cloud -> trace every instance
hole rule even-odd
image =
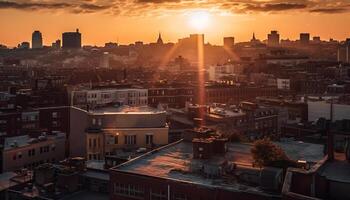
[[[349,12],[349,9],[345,8],[317,8],[319,9],[314,9],[310,10],[310,12],[315,13],[331,14],[343,13],[348,12]]]
[[[46,3],[30,2],[20,2],[0,1],[0,9],[8,9],[29,10],[66,10],[72,12],[84,13],[85,12],[94,12],[104,10],[109,8],[106,6],[101,6],[93,4],[84,3],[78,4],[61,2],[57,3],[50,2]]]
[[[12,9],[29,11],[38,10],[60,11],[74,13],[104,13],[114,15],[139,16],[142,15],[161,15],[165,13],[182,11],[190,9],[207,9],[213,12],[229,12],[239,14],[266,13],[272,14],[281,13],[296,12],[294,11],[309,13],[330,14],[350,12],[348,0],[72,0],[68,1],[64,0],[20,0],[2,1],[0,0],[0,9]]]
[[[277,3],[271,4],[273,3],[268,3],[266,4],[248,4],[245,9],[245,10],[250,11],[269,12],[274,11],[278,11],[295,10],[303,9],[307,8],[307,6],[306,4],[294,3]]]

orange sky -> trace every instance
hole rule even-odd
[[[222,36],[234,36],[238,42],[250,39],[253,31],[259,39],[266,39],[266,34],[271,30],[278,30],[283,38],[297,39],[299,32],[310,32],[312,36],[318,35],[325,40],[332,38],[343,40],[350,35],[350,12],[346,9],[350,7],[346,0],[334,1],[337,6],[326,4],[322,7],[318,4],[303,4],[297,2],[306,2],[301,0],[292,0],[287,4],[282,1],[275,0],[265,1],[242,0],[233,5],[226,5],[227,1],[202,0],[197,4],[174,0],[157,0],[153,2],[148,0],[135,0],[139,3],[132,2],[126,5],[114,4],[108,5],[113,1],[99,0],[82,0],[73,5],[68,5],[50,0],[41,1],[43,4],[28,0],[21,0],[8,3],[0,2],[0,43],[10,46],[14,46],[23,41],[30,41],[33,30],[40,30],[43,35],[44,44],[48,45],[57,39],[61,39],[61,33],[65,31],[73,31],[78,27],[83,35],[83,44],[100,45],[110,41],[126,44],[140,40],[147,43],[156,41],[158,31],[162,33],[164,41],[176,42],[178,38],[184,37],[191,33],[201,32],[205,34],[206,42],[222,45]],[[205,13],[208,18],[204,27],[200,28],[193,26],[193,15],[199,11]],[[333,2],[330,0],[321,0],[325,2]],[[81,2],[91,2],[86,4]]]

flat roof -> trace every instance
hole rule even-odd
[[[1,191],[5,190],[14,185],[15,182],[11,181],[11,178],[15,177],[16,175],[17,177],[17,174],[13,172],[5,172],[0,174],[0,191]]]
[[[229,190],[241,190],[242,186],[246,192],[262,192],[259,187],[249,186],[238,183],[229,183],[223,178],[209,178],[190,171],[191,166],[212,165],[210,164],[216,165],[220,164],[227,160],[235,163],[240,166],[252,167],[253,159],[250,150],[252,146],[251,144],[237,143],[227,143],[228,151],[225,155],[216,155],[208,160],[197,159],[193,159],[192,152],[192,143],[183,141],[179,141],[153,151],[131,160],[111,169],[114,170],[143,175],[158,177],[180,181],[190,182],[196,184],[212,187],[222,187]],[[306,158],[306,160],[310,158],[312,161],[323,158],[322,149],[321,145],[310,144],[294,142],[282,142],[284,143],[279,143],[289,156],[298,159]],[[308,151],[311,149],[309,153],[303,154],[304,148]]]
[[[321,176],[325,176],[328,179],[332,181],[341,182],[350,183],[350,163],[346,160],[333,160],[335,161],[330,161],[325,163],[321,172],[320,173]]]
[[[110,180],[110,177],[108,171],[89,170],[89,168],[85,173],[81,174],[85,177],[92,178],[94,179],[106,181],[106,182]]]
[[[126,106],[114,107],[111,106],[107,107],[99,108],[92,110],[88,111],[92,114],[152,114],[165,113],[165,111],[163,111],[153,108],[146,106],[140,106],[136,107]]]

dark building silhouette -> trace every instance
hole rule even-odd
[[[308,33],[300,33],[300,43],[303,45],[309,44],[310,38],[310,34]]]
[[[280,42],[280,36],[278,32],[279,31],[274,31],[276,30],[272,31],[270,32],[272,33],[268,34],[268,45],[271,46],[278,46]]]
[[[163,43],[162,36],[161,38],[161,34],[160,32],[157,40],[157,44],[162,45]]]
[[[204,34],[190,34],[190,37],[183,38],[178,40],[178,45],[179,45],[184,48],[192,49],[196,49],[200,46],[203,47],[204,45]]]
[[[52,43],[52,47],[55,48],[61,48],[61,40],[56,40],[56,41]]]
[[[80,34],[79,29],[77,29],[76,32],[66,32],[62,34],[62,48],[81,48],[81,32]]]
[[[35,30],[32,34],[32,48],[35,49],[41,48],[43,47],[42,36],[41,32],[36,30],[36,32]]]

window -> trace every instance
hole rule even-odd
[[[102,119],[100,117],[98,120],[98,125],[101,126],[102,126]]]
[[[150,200],[167,200],[167,192],[165,191],[155,191],[151,189],[150,194]]]
[[[32,149],[28,150],[28,156],[31,157],[29,156],[34,156],[35,154],[35,149]]]
[[[131,184],[115,183],[114,186],[114,193],[117,194],[124,196],[127,196],[138,199],[144,199],[144,190],[142,187],[135,185]]]
[[[152,145],[153,143],[153,135],[149,134],[147,135],[146,136],[146,144],[148,145]]]
[[[125,144],[130,145],[135,145],[136,143],[136,135],[126,135],[125,138]]]
[[[58,121],[52,121],[52,127],[59,127],[60,126],[60,122]]]
[[[89,148],[93,147],[92,146],[92,141],[90,137],[89,139]]]
[[[187,200],[187,196],[184,194],[174,193],[172,196],[172,200]]]
[[[96,119],[94,117],[92,120],[92,124],[95,125],[96,125]]]
[[[52,112],[52,118],[57,118],[58,117],[58,113],[56,112]]]

